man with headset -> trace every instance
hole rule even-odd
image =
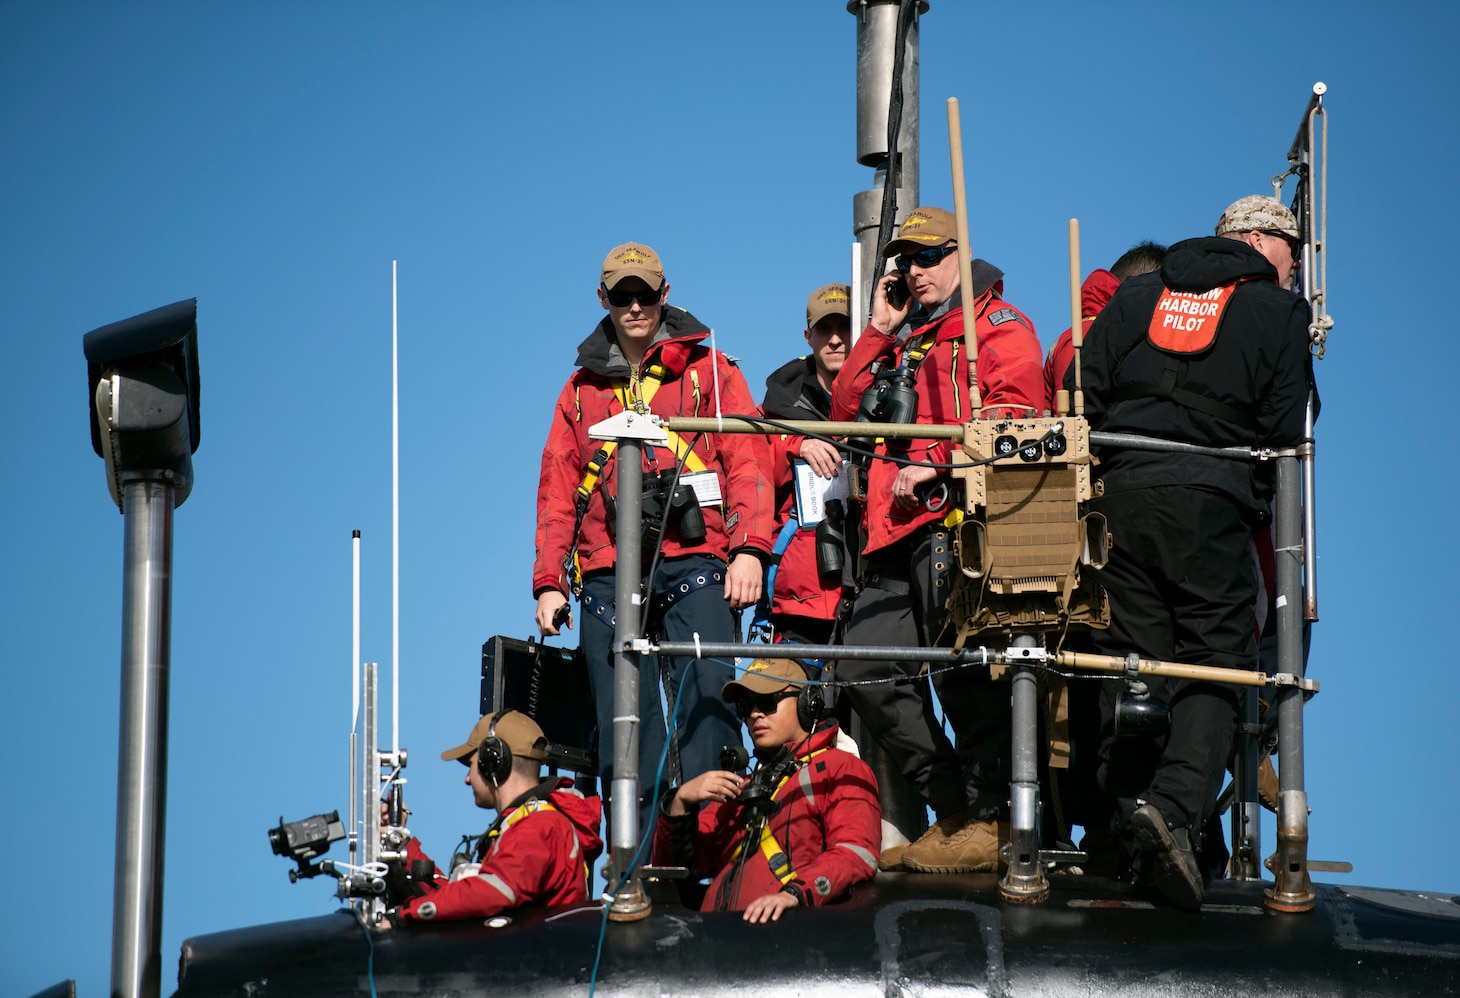
[[[547,757],[547,741],[540,727],[527,716],[514,710],[480,718],[464,743],[440,754],[443,760],[458,760],[467,768],[466,781],[479,808],[497,811],[498,817],[478,842],[477,862],[460,865],[447,877],[414,883],[421,894],[402,903],[389,913],[390,924],[489,917],[511,909],[527,906],[557,907],[584,903],[588,897],[588,872],[603,846],[597,830],[602,816],[599,798],[584,798],[567,778],[541,779],[541,764]],[[428,859],[415,837],[407,842],[407,864]]]
[[[809,682],[801,665],[789,659],[759,659],[748,666],[743,677],[725,684],[721,694],[746,724],[759,763],[749,778],[722,768],[704,773],[663,795],[655,842],[655,862],[687,866],[701,875],[712,877],[701,911],[744,910],[744,921],[760,924],[777,920],[786,909],[830,903],[845,898],[852,886],[875,875],[881,838],[881,813],[875,776],[860,758],[837,747],[837,722],[819,720],[824,705],[820,686]]]

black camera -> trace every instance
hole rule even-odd
[[[286,824],[281,816],[279,826],[267,831],[273,853],[296,861],[299,869],[289,871],[290,881],[295,882],[301,878],[311,878],[325,872],[317,865],[311,865],[310,861],[327,852],[332,843],[345,838],[345,831],[337,810]]]

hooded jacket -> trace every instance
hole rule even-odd
[[[1045,408],[1051,413],[1055,412],[1056,392],[1064,387],[1065,376],[1072,365],[1075,356],[1071,328],[1061,333],[1050,350],[1044,365],[1045,397]],[[1121,283],[1109,270],[1097,269],[1086,278],[1081,287],[1082,333],[1087,335],[1095,319],[1112,297]]]
[[[533,597],[553,588],[567,595],[570,587],[563,568],[564,556],[574,548],[577,492],[590,462],[605,444],[588,439],[589,427],[624,410],[616,391],[627,385],[631,372],[618,347],[610,318],[606,316],[578,348],[577,369],[564,386],[555,406],[540,468]],[[698,544],[680,544],[676,530],[665,531],[662,558],[699,554],[726,559],[745,549],[770,554],[773,517],[772,491],[763,474],[765,438],[746,434],[705,434],[683,440],[718,478],[724,504],[702,506],[706,537]],[[666,371],[648,407],[660,416],[715,416],[718,408],[722,415],[752,415],[756,410],[749,388],[733,360],[701,343],[710,331],[687,311],[665,305],[659,334],[645,353],[640,367],[646,371],[658,361]],[[592,492],[576,544],[582,573],[614,567],[615,553],[604,497],[616,494],[616,451]],[[643,464],[645,476],[675,469],[673,450],[645,446]],[[646,563],[654,551],[643,551]]]
[[[785,851],[806,905],[822,905],[845,897],[853,885],[875,876],[881,840],[881,813],[875,776],[864,761],[836,746],[838,728],[835,722],[822,722],[804,745],[788,745],[800,764],[773,795],[780,806],[770,820],[771,834]],[[731,859],[745,835],[748,814],[739,802],[706,803],[698,812],[670,818],[661,806],[653,851],[656,863],[686,865],[703,875],[714,876],[701,910],[742,910],[754,899],[783,889],[758,844],[750,842],[743,866]],[[739,868],[738,879],[722,889]],[[725,905],[716,906],[723,893]]]
[[[815,529],[798,529],[780,559],[770,613],[826,620],[835,619],[843,590],[840,572],[823,577],[817,568]],[[761,411],[770,418],[789,420],[825,420],[830,417],[831,398],[817,380],[814,357],[807,355],[784,364],[768,377]],[[806,437],[778,432],[768,438],[767,478],[774,484],[776,512],[774,532],[777,536],[795,508],[794,462]]]
[[[586,798],[572,787],[571,779],[559,778],[545,797],[536,797],[537,791],[506,809],[499,821],[500,835],[483,839],[478,871],[451,882],[439,876],[424,896],[412,898],[396,910],[401,921],[437,921],[487,917],[523,906],[558,907],[585,903],[588,896],[588,874],[603,845],[597,830],[602,817],[599,797]],[[407,862],[428,858],[414,837],[407,842]],[[528,810],[514,818],[520,808]]]
[[[874,382],[873,363],[897,365],[908,342],[916,342],[925,332],[934,331],[936,340],[914,375],[918,396],[917,423],[963,424],[981,415],[970,407],[968,366],[963,340],[961,288],[930,314],[919,310],[909,314],[902,330],[894,336],[869,324],[859,338],[833,384],[833,420],[854,420],[864,391]],[[979,258],[972,266],[973,303],[978,341],[977,373],[982,408],[988,417],[1043,408],[1042,349],[1029,319],[1002,299],[1002,271]],[[929,511],[923,504],[908,512],[892,502],[892,487],[900,466],[885,460],[873,460],[868,470],[868,498],[865,513],[866,555],[883,548],[946,516],[947,507]],[[915,460],[947,464],[956,445],[944,440],[913,439],[902,453]],[[889,453],[885,442],[877,444],[877,454]],[[940,469],[939,480],[947,481],[949,472]]]
[[[1238,240],[1207,236],[1173,244],[1159,272],[1127,279],[1093,324],[1081,352],[1086,411],[1094,430],[1148,435],[1207,446],[1287,447],[1300,443],[1304,430],[1306,400],[1313,378],[1308,342],[1309,307],[1302,297],[1276,286],[1277,271],[1260,253]],[[1217,488],[1257,514],[1266,509],[1273,490],[1268,470],[1249,461],[1106,447],[1101,449],[1099,474],[1106,493],[1166,484]],[[1211,345],[1199,353],[1175,355],[1149,342],[1148,329],[1163,290],[1202,293],[1232,282],[1236,284]],[[1072,388],[1072,371],[1064,382]]]

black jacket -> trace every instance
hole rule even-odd
[[[1238,240],[1205,236],[1172,245],[1160,272],[1126,279],[1087,333],[1081,353],[1086,410],[1094,430],[1140,434],[1209,446],[1285,447],[1297,444],[1303,436],[1306,399],[1313,379],[1308,343],[1309,308],[1306,300],[1275,285],[1276,271],[1260,253]],[[1270,470],[1247,462],[1201,456],[1106,448],[1100,452],[1100,474],[1106,493],[1164,485],[1191,485],[1217,488],[1255,511],[1265,510],[1272,493]],[[1212,345],[1200,353],[1173,355],[1152,346],[1146,334],[1164,286],[1182,292],[1203,292],[1243,278],[1256,278],[1236,286]],[[1073,370],[1066,376],[1066,387],[1073,388]]]
[[[816,376],[813,356],[805,355],[782,365],[767,378],[762,410],[767,416],[801,420],[810,419],[826,420],[830,418],[831,406],[830,396],[821,386]]]

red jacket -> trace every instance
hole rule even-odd
[[[982,407],[992,415],[1002,415],[998,407],[1041,410],[1043,399],[1041,348],[1029,319],[1002,299],[1002,272],[979,259],[975,261],[974,286],[982,289],[974,299],[979,354],[977,368]],[[941,316],[914,330],[905,342],[914,342],[928,330],[936,330],[936,340],[914,376],[918,394],[917,423],[962,424],[975,418],[968,397],[969,378],[963,340],[962,311],[955,292],[954,306]],[[869,469],[864,553],[873,553],[946,516],[947,508],[931,511],[922,505],[910,512],[892,504],[892,487],[900,466],[889,461],[873,460]],[[833,384],[833,421],[854,419],[863,392],[873,383],[872,362],[897,365],[903,349],[894,337],[869,324],[857,341]],[[915,460],[948,464],[956,445],[944,440],[916,439],[902,453]],[[887,443],[878,443],[877,454],[888,453]]]
[[[1053,413],[1055,409],[1055,396],[1057,391],[1063,389],[1066,373],[1073,363],[1074,351],[1072,340],[1072,329],[1066,329],[1051,348],[1044,364],[1045,408]],[[1114,294],[1121,282],[1110,272],[1103,269],[1096,269],[1086,278],[1081,287],[1081,307],[1083,332],[1087,334],[1095,318]]]
[[[588,874],[603,845],[597,831],[602,816],[599,797],[586,798],[572,787],[571,779],[560,778],[544,801],[533,801],[508,811],[498,836],[484,841],[479,871],[451,883],[439,876],[427,894],[402,904],[396,911],[403,921],[421,921],[484,918],[522,906],[559,907],[585,903],[588,896]],[[408,861],[428,858],[414,837],[407,844]]]
[[[822,577],[817,567],[815,529],[798,529],[780,560],[776,573],[770,613],[827,621],[835,618],[843,593],[840,572]],[[816,379],[814,361],[809,355],[786,363],[767,379],[767,390],[762,405],[762,414],[775,419],[790,420],[827,419],[830,412],[830,400]],[[806,438],[799,435],[777,433],[768,437],[766,477],[774,483],[776,507],[774,534],[777,538],[795,508],[793,465]]]
[[[579,369],[568,379],[557,401],[542,458],[538,492],[534,597],[552,588],[567,594],[570,586],[563,572],[564,555],[573,548],[577,492],[589,463],[605,444],[588,439],[588,428],[624,409],[614,390],[625,385],[629,371],[614,346],[611,322],[606,316],[579,348]],[[762,473],[765,438],[746,434],[703,434],[692,449],[718,475],[725,506],[702,507],[707,536],[699,545],[680,545],[673,530],[664,538],[662,558],[700,554],[726,559],[743,549],[770,552],[773,517],[772,490]],[[641,366],[646,370],[657,361],[666,372],[649,405],[651,412],[663,416],[714,416],[716,412],[715,383],[718,376],[721,415],[752,414],[757,410],[743,376],[726,356],[701,344],[710,331],[685,310],[665,306],[660,338],[647,349]],[[616,553],[606,519],[604,496],[615,494],[617,453],[593,491],[578,539],[579,565],[584,573],[613,567]],[[661,447],[644,447],[645,474],[674,469],[674,452]],[[643,551],[646,563],[654,552]]]
[[[858,757],[835,747],[838,729],[834,721],[821,724],[797,756],[802,765],[773,794],[780,807],[770,820],[771,834],[787,854],[807,904],[820,905],[843,898],[854,884],[871,879],[876,872],[881,840],[881,813],[876,780],[869,767]],[[732,883],[726,906],[716,909],[722,885],[737,865],[731,859],[745,832],[744,807],[733,802],[710,802],[696,814],[673,819],[660,812],[654,847],[655,863],[688,864],[702,875],[714,875],[701,910],[741,910],[756,898],[783,889],[757,842],[748,844],[751,853],[742,867],[737,891]]]

